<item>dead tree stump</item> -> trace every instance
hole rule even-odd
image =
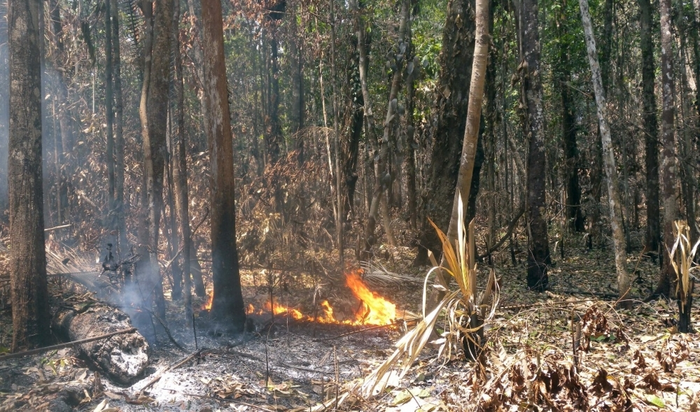
[[[102,340],[76,345],[81,356],[112,380],[118,383],[127,385],[132,383],[142,375],[149,363],[149,345],[141,334],[137,332],[116,335]],[[69,341],[74,341],[101,335],[131,327],[131,323],[128,315],[118,309],[98,303],[81,310],[70,308],[61,308],[54,318],[54,330],[61,334]]]

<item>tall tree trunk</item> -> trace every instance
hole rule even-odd
[[[677,180],[676,173],[674,116],[675,118],[675,105],[674,101],[675,87],[673,76],[673,39],[671,31],[671,0],[659,0],[661,40],[662,103],[661,128],[662,160],[660,172],[664,211],[663,226],[663,264],[656,289],[652,295],[659,296],[671,297],[671,285],[675,280],[675,271],[670,263],[669,252],[673,246],[675,239],[673,225],[678,216],[678,209],[676,187]]]
[[[176,121],[176,132],[173,150],[174,185],[176,209],[179,232],[179,243],[181,250],[181,268],[184,281],[184,295],[185,317],[188,326],[192,326],[192,282],[190,276],[190,264],[191,257],[190,252],[192,245],[189,221],[189,205],[187,175],[187,167],[184,114],[184,84],[182,62],[180,51],[179,30],[174,30],[174,46],[175,74],[174,78],[175,86],[175,95],[177,104]],[[180,1],[174,3],[174,22],[180,22]]]
[[[566,211],[567,225],[572,232],[581,232],[585,231],[584,220],[581,208],[581,190],[578,179],[579,163],[575,117],[573,108],[574,102],[570,94],[569,85],[571,74],[571,67],[568,55],[570,42],[566,40],[568,24],[566,1],[557,16],[558,35],[560,44],[558,59],[558,81],[561,95],[562,117],[562,140],[564,144],[564,152],[566,160]]]
[[[631,279],[626,270],[626,258],[624,234],[622,227],[621,207],[620,198],[617,187],[617,174],[609,127],[605,95],[603,88],[593,32],[588,5],[588,0],[579,0],[589,62],[591,69],[596,102],[603,153],[603,157],[607,180],[610,222],[612,227],[615,252],[615,261],[620,301],[628,297],[631,285]],[[623,305],[627,305],[629,301]]]
[[[291,30],[293,37],[290,43],[292,54],[292,62],[291,66],[292,74],[292,111],[291,115],[292,123],[292,133],[294,134],[297,157],[299,164],[304,163],[304,141],[300,132],[304,128],[305,114],[304,80],[303,71],[304,64],[303,51],[303,38],[300,34],[297,24],[296,13],[290,18],[291,24]]]
[[[268,102],[268,118],[267,131],[265,139],[268,157],[268,166],[273,165],[279,160],[282,140],[279,112],[280,99],[279,84],[278,44],[277,35],[277,29],[275,26],[271,31],[269,43],[270,50],[269,59],[270,71],[268,74],[268,85],[270,92]]]
[[[357,41],[357,37],[352,37],[353,47],[350,58],[349,71],[347,74],[347,83],[351,89],[349,106],[352,114],[349,135],[343,149],[343,172],[345,193],[344,196],[344,206],[343,210],[347,211],[346,217],[355,217],[355,212],[354,202],[355,196],[355,192],[358,179],[358,165],[359,145],[362,134],[363,122],[363,108],[364,102],[362,94],[362,87],[360,83],[359,70],[359,54]]]
[[[447,7],[447,14],[442,37],[442,47],[439,59],[440,73],[436,89],[437,93],[435,106],[436,120],[430,134],[431,143],[430,164],[426,186],[428,192],[422,208],[419,225],[421,229],[418,240],[419,248],[414,264],[422,265],[429,264],[427,250],[437,252],[441,250],[440,242],[432,228],[427,222],[427,218],[432,219],[438,227],[443,229],[449,226],[452,207],[445,199],[454,199],[461,154],[461,144],[465,133],[468,98],[473,56],[469,51],[474,49],[474,38],[475,24],[473,16],[474,4],[473,0],[449,0]]]
[[[490,40],[488,22],[488,0],[478,0],[476,8],[476,20],[474,58],[471,73],[468,108],[457,182],[448,231],[447,238],[457,247],[458,228],[460,224],[468,225],[468,222],[459,222],[458,215],[467,216],[467,206],[462,199],[471,199],[470,194],[472,187],[480,128],[480,121],[483,99]],[[463,211],[458,210],[461,202]],[[471,287],[475,288],[473,282]]]
[[[516,2],[516,18],[519,22],[519,35],[521,51],[519,68],[521,77],[521,99],[526,111],[524,132],[529,142],[529,152],[527,162],[527,212],[528,236],[527,281],[528,288],[539,291],[545,290],[548,285],[547,267],[551,262],[548,241],[547,223],[545,217],[545,180],[546,162],[543,105],[543,94],[540,73],[540,42],[538,28],[538,9],[537,0],[525,0],[520,3]]]
[[[642,83],[643,117],[645,136],[646,197],[646,217],[647,223],[645,243],[645,250],[653,253],[659,250],[660,228],[659,193],[658,144],[658,129],[656,99],[654,92],[655,74],[655,69],[653,53],[651,7],[649,0],[639,0],[640,16],[640,36],[642,59]]]
[[[151,50],[146,52],[145,65],[140,111],[143,139],[146,203],[143,207],[145,230],[140,253],[142,261],[139,284],[146,299],[144,303],[147,310],[151,310],[153,302],[156,307],[156,313],[163,321],[165,317],[165,304],[163,294],[162,279],[157,257],[160,224],[160,220],[163,209],[164,158],[166,150],[166,137],[170,59],[170,46],[173,0],[157,0],[155,17],[153,17],[153,3],[144,2],[145,16],[147,20],[153,19]]]
[[[112,16],[112,46],[115,113],[114,119],[115,129],[115,204],[114,208],[116,213],[117,227],[119,234],[119,251],[122,256],[129,253],[126,223],[125,217],[128,211],[128,205],[125,204],[124,195],[125,163],[125,145],[123,133],[123,124],[124,120],[123,109],[123,96],[121,80],[121,63],[119,17],[118,0],[109,0],[111,4]]]
[[[223,323],[232,330],[239,332],[243,330],[246,318],[244,309],[240,279],[235,232],[235,216],[233,154],[223,40],[223,27],[221,3],[217,1],[202,3],[204,75],[204,93],[206,110],[209,115],[205,121],[206,129],[211,146],[210,151],[212,170],[211,206],[212,210],[211,222],[212,264],[214,291],[211,311],[213,318]]]
[[[415,123],[414,119],[415,95],[415,82],[418,77],[420,70],[420,65],[419,60],[415,54],[414,48],[412,40],[410,24],[411,20],[409,15],[407,32],[406,73],[406,84],[404,126],[405,139],[404,146],[404,167],[406,179],[407,210],[409,217],[410,229],[415,230],[418,228],[417,221],[416,168],[415,159],[415,150],[416,146],[415,137]]]
[[[177,122],[176,117],[179,116],[180,108],[172,104],[169,111],[169,125],[167,137],[168,154],[165,166],[165,171],[168,181],[167,202],[169,209],[168,220],[168,224],[170,231],[170,235],[168,239],[168,248],[171,261],[170,267],[172,276],[171,300],[182,300],[183,282],[182,270],[178,258],[180,246],[180,240],[178,234],[178,229],[175,196],[175,184],[174,179],[176,158],[174,149],[175,141],[175,134],[181,134],[177,129],[178,125],[172,125]],[[173,19],[173,25],[177,27],[178,20]],[[173,38],[173,44],[179,47],[179,43]],[[176,52],[173,48],[173,57]]]
[[[9,96],[10,87],[9,76],[9,69],[8,30],[8,19],[0,19],[0,95],[5,96]],[[9,102],[7,98],[0,100],[0,153],[7,153],[8,146],[9,124]],[[8,160],[7,156],[0,156],[0,211],[6,211],[8,206]],[[7,16],[8,8],[8,0],[3,0],[0,4],[0,14]]]
[[[47,344],[50,337],[50,322],[44,241],[44,233],[42,179],[41,75],[40,52],[41,33],[39,21],[42,17],[41,2],[29,0],[14,0],[9,2],[8,23],[9,42],[10,86],[9,157],[8,166],[10,229],[10,267],[13,335],[12,350],[17,351],[25,348]]]
[[[107,0],[105,3],[105,77],[104,81],[105,87],[105,107],[106,129],[106,162],[108,182],[106,218],[105,226],[110,231],[116,230],[116,222],[113,217],[114,216],[113,209],[115,206],[115,181],[114,124],[114,115],[113,76],[112,37],[113,33],[112,26],[112,14],[118,12],[117,10],[111,11],[111,1]]]

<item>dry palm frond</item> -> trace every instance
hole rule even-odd
[[[676,233],[676,240],[669,254],[671,263],[677,276],[677,281],[676,294],[680,302],[682,311],[689,295],[692,292],[690,279],[691,277],[691,271],[697,269],[697,267],[692,266],[700,241],[699,239],[692,248],[689,233],[689,227],[685,221],[678,220],[674,222]]]
[[[459,229],[455,247],[445,234],[433,224],[442,243],[446,267],[435,266],[426,274],[423,290],[423,318],[397,342],[395,351],[364,380],[353,388],[361,397],[368,397],[383,391],[391,378],[404,376],[435,332],[438,320],[444,312],[446,324],[440,338],[434,342],[440,344],[437,357],[451,358],[462,339],[467,339],[482,328],[483,324],[473,327],[472,316],[479,316],[486,321],[492,319],[498,302],[498,287],[493,270],[488,283],[489,287],[481,297],[491,299],[489,314],[478,313],[482,309],[475,304],[476,272],[473,222],[470,226],[468,238],[464,225],[461,199],[459,199]],[[428,281],[431,275],[439,270],[444,270],[456,279],[459,289],[445,293],[441,300],[426,315]],[[477,348],[481,342],[475,342]]]
[[[400,283],[414,283],[421,284],[423,279],[389,271],[380,263],[375,263],[367,261],[363,261],[359,263],[363,271],[363,279],[372,284],[385,286]]]

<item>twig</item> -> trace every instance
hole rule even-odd
[[[72,227],[72,224],[63,224],[65,225],[60,225],[44,229],[45,232],[48,232],[60,229]]]
[[[189,355],[182,360],[162,370],[155,375],[144,387],[140,389],[136,397],[142,396],[146,389],[147,389],[159,381],[164,373],[177,368],[183,365],[194,358],[200,355],[204,350],[204,348]]]
[[[132,327],[132,328],[122,330],[80,340],[34,349],[26,351],[0,356],[0,361],[13,358],[32,355],[52,350],[55,350],[64,348],[79,344],[89,343],[90,342],[108,338],[120,334],[131,333],[137,331],[137,329]]]
[[[172,343],[179,349],[184,352],[188,351],[181,345],[176,341],[170,332],[169,329],[165,323],[157,314],[152,311],[147,309],[151,314],[161,325]]]
[[[477,259],[482,259],[490,255],[501,247],[505,241],[509,239],[511,235],[519,220],[525,212],[525,206],[521,204],[521,206],[515,217],[511,220],[504,236],[495,244],[486,251],[483,255],[479,255]]]
[[[337,339],[354,334],[360,333],[373,330],[380,329],[393,326],[396,326],[396,323],[389,323],[391,324],[373,326],[352,331],[330,337],[318,338],[311,340],[314,342],[318,342]]]
[[[181,253],[183,251],[184,245],[184,243],[178,250],[176,254],[169,260],[164,264],[164,270],[167,270],[178,257]],[[194,228],[190,233],[190,237],[193,237],[196,232],[206,219],[209,213],[209,209],[207,208],[204,215],[200,221]]]

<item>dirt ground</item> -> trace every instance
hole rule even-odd
[[[582,248],[570,247],[566,256],[559,256],[551,270],[551,290],[540,294],[526,290],[522,262],[513,266],[504,259],[495,266],[502,290],[495,318],[485,325],[486,349],[482,364],[467,362],[457,349],[449,359],[437,357],[437,348],[429,343],[404,377],[391,376],[386,390],[369,399],[345,395],[392,353],[394,344],[412,324],[401,320],[421,311],[422,283],[428,268],[411,268],[409,249],[390,249],[381,264],[389,273],[365,271],[365,280],[372,289],[395,302],[398,308],[397,323],[389,326],[355,326],[312,322],[266,313],[251,315],[256,331],[238,336],[216,336],[204,310],[197,310],[197,343],[192,329],[186,327],[182,309],[170,303],[168,325],[174,339],[186,350],[180,350],[164,335],[154,347],[147,375],[129,387],[118,386],[95,374],[71,347],[17,359],[0,360],[0,411],[183,411],[275,411],[354,410],[371,411],[584,410],[605,411],[650,410],[697,411],[697,394],[700,390],[700,342],[694,334],[677,334],[674,323],[676,310],[674,302],[637,302],[631,310],[614,309],[615,269],[609,249],[588,251]],[[243,275],[245,301],[261,309],[271,290],[277,301],[312,315],[320,299],[332,301],[338,317],[348,316],[360,306],[340,278],[299,273],[247,271]],[[629,267],[637,273],[635,296],[645,296],[656,281],[657,265],[631,257]],[[10,346],[10,311],[6,308],[0,312],[0,348]],[[62,294],[85,293],[81,288],[63,285]],[[698,330],[700,314],[693,310],[693,324]],[[484,263],[479,277],[485,279],[488,272]],[[204,299],[196,301],[197,309],[206,303]]]

